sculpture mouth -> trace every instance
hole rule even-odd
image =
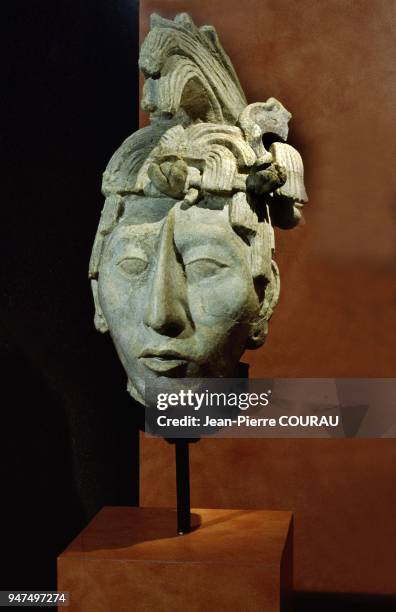
[[[144,350],[140,356],[140,358],[146,367],[155,372],[160,373],[170,372],[187,365],[188,361],[186,358],[177,352],[168,350],[157,350],[159,351]]]

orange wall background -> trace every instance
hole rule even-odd
[[[292,114],[289,142],[301,152],[306,170],[306,185],[310,201],[305,208],[306,224],[292,231],[276,231],[276,259],[281,271],[281,298],[270,324],[270,331],[265,347],[245,354],[251,377],[394,377],[396,372],[396,174],[394,170],[396,155],[396,4],[387,0],[244,0],[141,0],[141,40],[146,35],[152,11],[171,18],[178,12],[189,12],[197,25],[214,24],[242,82],[249,103],[276,96]],[[208,440],[191,446],[192,505],[203,507],[249,507],[292,510],[295,514],[295,587],[301,590],[396,593],[396,489],[394,482],[396,467],[396,440]],[[175,505],[173,450],[165,442],[141,437],[141,505]],[[148,122],[141,112],[141,125]]]

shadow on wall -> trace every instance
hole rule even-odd
[[[294,601],[293,612],[391,612],[396,611],[396,596],[384,596],[365,594],[348,594],[326,593],[313,593],[297,592],[294,596]]]
[[[2,589],[25,590],[56,589],[56,558],[103,505],[135,505],[138,501],[138,448],[137,433],[130,399],[126,392],[123,373],[108,367],[111,383],[107,383],[104,373],[99,371],[99,380],[95,379],[92,367],[97,365],[92,351],[83,351],[73,367],[66,363],[74,358],[71,350],[63,349],[63,360],[51,365],[49,358],[40,363],[38,347],[32,347],[30,337],[22,347],[5,330],[1,330],[2,414],[1,472],[2,500],[0,511],[0,540],[2,544],[0,579]],[[112,347],[104,345],[101,355],[104,365]],[[64,378],[58,376],[58,369],[64,371]]]
[[[74,478],[71,455],[69,432],[66,416],[62,408],[62,399],[50,389],[38,370],[24,356],[8,343],[3,349],[4,361],[2,365],[3,385],[9,392],[8,400],[3,407],[2,466],[8,468],[2,477],[2,511],[1,532],[2,552],[1,589],[52,589],[55,584],[55,557],[84,522],[85,516]]]
[[[118,364],[109,340],[94,331],[92,299],[87,274],[89,257],[103,200],[100,191],[101,175],[112,152],[136,127],[137,37],[137,4],[135,0],[96,1],[60,0],[56,3],[44,0],[33,7],[10,4],[4,7],[7,36],[6,95],[2,98],[4,123],[4,171],[2,231],[3,257],[0,312],[0,369],[2,410],[0,464],[2,493],[0,507],[1,589],[55,589],[56,557],[104,504],[137,504],[137,430],[122,368]]]

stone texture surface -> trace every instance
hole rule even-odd
[[[285,142],[291,115],[276,98],[248,105],[234,69],[212,25],[196,26],[188,13],[180,13],[171,20],[152,14],[150,31],[141,45],[139,65],[145,79],[141,107],[150,113],[150,125],[127,138],[110,160],[103,177],[103,193],[106,197],[92,253],[89,270],[95,306],[95,325],[100,332],[110,332],[128,377],[128,391],[141,403],[145,403],[145,386],[160,376],[171,390],[173,377],[235,377],[241,356],[245,349],[256,349],[264,343],[268,330],[268,323],[279,297],[279,271],[274,259],[274,223],[284,228],[294,227],[301,219],[300,208],[306,200],[301,155]]]

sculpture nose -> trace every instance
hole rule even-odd
[[[177,257],[174,246],[173,237],[174,218],[172,210],[166,220],[160,234],[158,257],[147,298],[147,303],[143,320],[144,324],[162,335],[170,337],[176,337],[191,329],[191,320],[188,307],[186,283],[182,266]]]

